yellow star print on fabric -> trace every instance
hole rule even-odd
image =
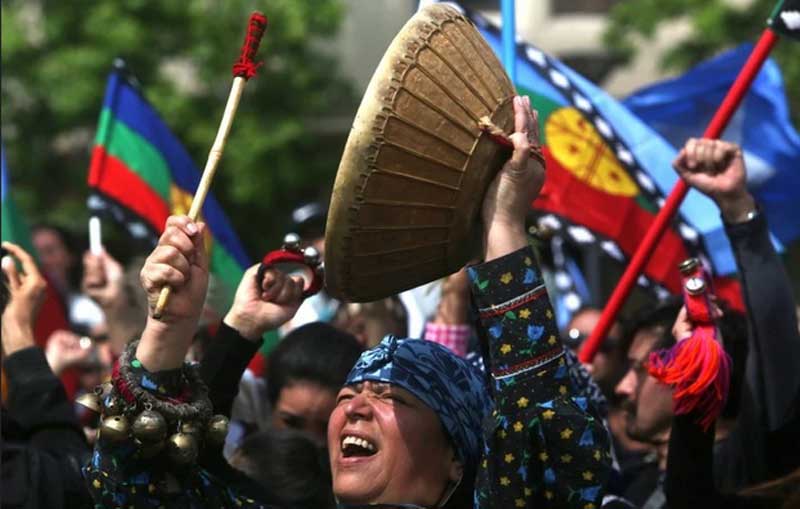
[[[504,457],[505,462],[507,463],[511,463],[513,462],[515,458],[513,454],[509,453],[507,453]]]
[[[505,272],[507,273],[502,274],[500,278],[500,279],[503,284],[507,284],[511,282],[513,279],[513,275],[509,272]]]
[[[507,437],[507,433],[506,431],[501,429],[501,430],[498,431],[498,437],[502,439],[504,439]]]
[[[503,475],[500,479],[500,483],[502,486],[506,486],[510,485],[510,480],[508,477],[504,476]]]
[[[582,474],[583,479],[587,481],[591,481],[594,477],[594,474],[590,471],[584,471]]]
[[[100,481],[96,479],[95,479],[92,484],[94,488],[98,489],[101,488],[102,485]]]
[[[551,500],[555,497],[554,496],[553,492],[549,490],[545,490],[544,495],[546,499]]]
[[[594,451],[594,455],[593,455],[595,460],[600,461],[601,459],[601,453],[599,449],[597,449]]]
[[[568,439],[572,436],[573,432],[570,428],[566,428],[560,432],[560,435],[562,439]]]
[[[569,463],[572,461],[572,457],[570,454],[566,454],[561,456],[561,461],[564,463]]]
[[[539,455],[539,459],[543,462],[547,461],[549,458],[549,456],[547,452],[541,452]]]
[[[586,503],[588,504],[584,505],[584,509],[596,509],[596,505],[593,503]]]
[[[530,310],[526,308],[527,309],[522,309],[519,313],[519,317],[523,319],[527,319],[530,317],[531,313],[531,311]]]
[[[506,343],[501,346],[500,351],[503,355],[507,354],[513,350],[513,347],[509,344]]]
[[[530,266],[532,263],[532,262],[531,258],[526,256],[524,259],[524,262],[526,266]]]
[[[548,308],[546,312],[546,316],[548,319],[552,319],[553,318],[553,314],[552,310]]]
[[[566,395],[568,391],[566,386],[565,385],[561,385],[559,388],[559,393],[563,395]]]
[[[548,343],[551,345],[555,345],[557,341],[556,337],[553,335],[551,335],[548,339]]]
[[[549,410],[545,410],[542,414],[543,419],[547,420],[551,420],[555,414],[555,411],[548,409]]]
[[[528,405],[529,401],[527,398],[523,397],[521,397],[517,402],[518,407],[521,408],[526,408]]]
[[[524,426],[522,422],[518,421],[513,425],[515,432],[521,432],[524,428]]]
[[[525,507],[526,503],[525,503],[524,499],[518,498],[516,499],[515,500],[515,506],[520,508]]]
[[[527,498],[528,497],[532,496],[533,492],[531,488],[525,487],[524,490],[524,494]]]

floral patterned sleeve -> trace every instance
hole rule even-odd
[[[547,507],[593,509],[601,506],[604,488],[611,469],[607,433],[595,410],[586,397],[580,396],[572,385],[549,299],[531,248],[525,248],[503,257],[469,269],[473,298],[478,307],[480,325],[489,342],[489,364],[494,385],[495,410],[484,425],[485,452],[478,472],[475,506],[479,508],[542,508]]]
[[[177,468],[169,462],[164,451],[152,459],[140,459],[137,455],[137,449],[132,440],[111,443],[100,435],[96,443],[91,460],[84,470],[85,482],[97,508],[112,507],[152,509],[163,508],[189,509],[211,507],[220,508],[253,509],[266,507],[227,485],[208,471],[195,464],[185,468]],[[180,369],[152,373],[145,370],[138,360],[133,360],[131,370],[142,387],[162,398],[181,399],[180,395],[185,393],[187,383]]]

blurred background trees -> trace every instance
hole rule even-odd
[[[140,0],[105,2],[88,1],[4,0],[2,4],[2,136],[16,201],[32,221],[49,220],[76,230],[85,231],[88,162],[107,78],[116,57],[123,58],[140,83],[143,92],[202,168],[219,123],[232,80],[230,70],[242,42],[250,11],[264,10],[270,21],[259,55],[265,62],[257,77],[248,84],[213,188],[253,257],[271,248],[285,230],[288,213],[300,200],[327,197],[343,144],[340,136],[328,136],[314,124],[317,120],[354,101],[351,88],[338,72],[337,63],[324,42],[336,33],[343,11],[338,0],[247,0],[159,2]]]
[[[202,168],[218,125],[231,82],[230,68],[238,53],[249,13],[258,8],[271,18],[260,55],[266,64],[247,88],[213,188],[248,250],[254,258],[275,245],[287,228],[290,209],[306,199],[327,199],[346,136],[362,92],[388,42],[416,8],[419,0],[190,0],[167,2],[140,0],[71,1],[39,0],[2,0],[2,134],[16,202],[32,221],[50,220],[78,231],[86,231],[86,171],[108,74],[116,57],[122,57],[139,80],[143,92]],[[663,76],[663,68],[673,75],[725,48],[756,39],[776,0],[517,0],[519,34],[564,60],[611,92],[620,96]],[[784,40],[773,53],[782,70],[796,126],[800,123],[800,44]],[[637,54],[653,60],[654,43],[661,50],[665,39],[669,48],[659,65],[642,71],[630,63]],[[499,0],[462,0],[465,5],[497,14]],[[679,38],[661,27],[682,25]],[[605,30],[605,47],[599,38]]]
[[[653,37],[659,27],[666,23],[683,20],[689,23],[691,30],[688,37],[675,41],[664,55],[661,65],[671,72],[683,71],[723,50],[747,41],[755,42],[766,26],[766,20],[778,0],[732,1],[728,0],[628,0],[617,3],[609,13],[609,25],[605,35],[606,45],[622,64],[628,61],[637,53],[637,39]],[[782,70],[794,125],[800,125],[800,43],[788,40],[779,43],[771,54]]]

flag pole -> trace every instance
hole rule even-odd
[[[502,41],[502,56],[503,64],[512,84],[516,87],[516,48],[515,31],[516,27],[515,16],[515,0],[501,0]]]
[[[586,363],[591,362],[610,329],[629,294],[652,254],[659,240],[667,228],[689,190],[689,186],[680,178],[668,196],[664,205],[661,209],[638,247],[603,311],[597,324],[589,337],[580,350],[579,357],[580,361]],[[739,74],[703,134],[703,138],[718,139],[743,99],[778,39],[775,32],[768,27],[762,34]]]

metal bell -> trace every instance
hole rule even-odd
[[[134,419],[131,429],[135,438],[144,443],[150,444],[163,441],[166,437],[167,431],[167,424],[164,418],[160,413],[150,410],[144,410]]]
[[[95,393],[84,393],[76,399],[76,403],[85,407],[95,413],[100,413],[102,409],[100,397]]]
[[[206,440],[216,445],[220,445],[224,443],[227,436],[229,425],[229,419],[223,415],[218,414],[211,417],[207,424],[206,435]]]
[[[300,251],[300,244],[301,240],[299,236],[295,233],[289,233],[284,236],[283,242],[283,249],[290,251],[296,252]]]
[[[313,247],[309,246],[304,249],[304,258],[306,263],[313,266],[318,264],[320,260],[320,255],[317,249]]]
[[[700,266],[700,261],[696,258],[688,258],[679,264],[679,269],[682,274],[689,276],[693,274],[696,269]]]
[[[692,295],[699,295],[704,293],[706,289],[706,284],[703,278],[699,277],[692,277],[687,279],[684,285],[688,293]]]
[[[194,421],[189,421],[181,423],[179,430],[182,433],[187,434],[191,434],[197,437],[201,435],[202,428],[198,422]]]
[[[103,411],[104,416],[113,416],[120,415],[124,412],[125,408],[125,402],[120,398],[112,395],[108,395],[104,400]]]
[[[178,465],[187,465],[196,461],[199,451],[199,447],[197,439],[193,435],[185,433],[178,432],[169,437],[167,444],[167,452],[171,460]]]
[[[137,447],[137,457],[144,459],[149,459],[154,457],[160,453],[164,449],[165,445],[165,441],[162,440],[160,441],[149,443],[143,442],[138,439],[133,439]]]
[[[118,442],[126,440],[129,434],[129,425],[127,419],[123,416],[118,415],[104,418],[102,421],[100,428],[100,434],[101,438],[114,442]]]

